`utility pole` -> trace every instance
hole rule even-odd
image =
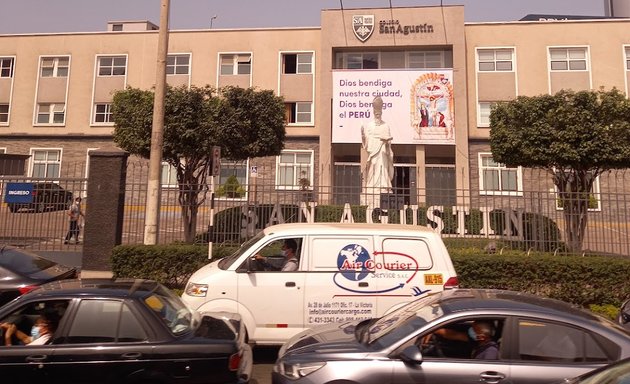
[[[145,216],[144,245],[153,245],[157,244],[158,237],[161,188],[161,170],[163,139],[165,105],[166,79],[166,63],[168,51],[170,0],[161,0],[160,22],[158,40],[158,46],[155,90],[149,165],[149,172]]]

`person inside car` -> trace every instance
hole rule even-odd
[[[280,271],[296,271],[298,268],[298,259],[296,255],[297,247],[297,242],[293,239],[285,239],[282,248],[282,254],[285,259]],[[275,269],[271,264],[267,262],[267,258],[259,254],[255,254],[255,259],[262,263],[265,269]]]
[[[41,314],[37,319],[35,325],[32,327],[30,336],[28,335],[18,329],[16,325],[11,323],[0,323],[0,327],[3,331],[5,344],[7,346],[13,345],[13,336],[23,345],[29,346],[42,345],[46,344],[49,341],[56,330],[59,323],[59,316],[54,312],[47,312]]]
[[[448,340],[464,342],[473,342],[474,344],[471,355],[472,359],[495,360],[499,360],[499,349],[498,345],[493,339],[495,332],[495,328],[490,322],[484,321],[474,321],[470,327],[464,332],[449,328],[441,328],[426,337],[424,343],[428,343],[428,339],[435,335]]]

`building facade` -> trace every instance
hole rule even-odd
[[[552,94],[561,89],[584,90],[615,87],[628,94],[630,71],[630,19],[606,18],[464,23],[464,6],[321,10],[321,28],[170,30],[166,81],[171,85],[224,86],[229,85],[272,89],[286,101],[287,139],[283,155],[265,160],[277,190],[326,189],[319,202],[360,204],[367,154],[362,145],[361,130],[372,117],[372,102],[376,95],[384,100],[383,118],[391,128],[394,168],[393,193],[403,195],[405,205],[461,205],[478,196],[520,196],[534,184],[548,189],[554,186],[520,168],[508,168],[492,160],[489,143],[489,115],[492,104],[524,95]],[[63,162],[87,162],[89,150],[112,145],[111,103],[114,92],[129,86],[150,89],[155,85],[158,27],[148,22],[111,22],[103,33],[0,35],[0,152],[28,155],[26,176],[53,178],[63,177]],[[247,184],[254,171],[248,162],[228,163],[220,185],[233,173],[241,184]],[[173,184],[173,175],[165,165],[163,175],[163,185]],[[339,198],[334,191],[352,191]]]

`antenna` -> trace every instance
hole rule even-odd
[[[217,15],[213,15],[211,18],[210,23],[210,28],[211,30],[213,26],[213,22],[216,18],[217,19],[218,16]]]

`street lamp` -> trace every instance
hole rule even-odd
[[[213,19],[214,21],[217,17],[217,15],[215,15],[211,17],[210,25],[210,29],[212,29],[213,23]]]

